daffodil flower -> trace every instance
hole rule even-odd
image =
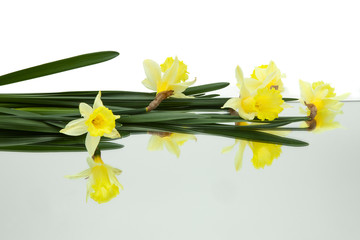
[[[281,153],[281,145],[276,144],[256,142],[252,141],[248,141],[236,139],[234,144],[230,146],[223,148],[222,153],[226,153],[230,151],[237,145],[238,149],[234,160],[235,170],[238,171],[242,168],[243,158],[244,151],[247,145],[249,146],[252,151],[253,155],[252,160],[253,166],[257,169],[263,168],[272,164],[273,160],[279,157]],[[288,133],[284,131],[279,134],[285,135]],[[269,131],[265,131],[269,133],[274,133]]]
[[[101,100],[101,92],[99,92],[95,99],[94,103],[92,107],[85,103],[80,103],[79,108],[82,118],[74,120],[70,122],[66,125],[64,129],[60,130],[61,133],[72,136],[78,136],[87,133],[85,143],[87,150],[92,157],[100,141],[101,136],[112,138],[119,138],[120,136],[119,132],[115,129],[115,120],[121,117],[113,114],[111,110],[110,110],[104,106]]]
[[[154,61],[149,59],[144,61],[143,64],[145,72],[147,78],[142,81],[143,85],[149,89],[154,91],[158,94],[162,92],[173,91],[172,97],[181,98],[187,97],[182,93],[185,89],[194,84],[196,80],[187,82],[188,77],[187,72],[187,67],[182,61],[180,62],[176,56],[175,59],[171,58],[167,58],[165,62],[161,66]]]
[[[90,168],[77,174],[73,175],[68,175],[64,177],[71,179],[83,178],[87,179],[87,189],[86,202],[89,196],[94,200],[99,203],[104,203],[109,201],[115,197],[119,194],[119,189],[123,189],[123,186],[119,182],[116,177],[116,175],[120,175],[122,171],[120,169],[114,168],[104,163],[99,155],[95,155],[93,158],[89,157],[87,159],[88,164]]]
[[[197,141],[195,136],[190,134],[174,133],[151,133],[153,134],[150,139],[148,145],[147,149],[151,151],[162,150],[163,150],[164,146],[165,146],[167,150],[171,153],[176,155],[178,158],[180,155],[180,148],[183,144],[189,140],[193,140]]]
[[[245,81],[245,85],[246,83],[248,89],[253,90],[257,89],[265,81],[266,81],[268,76],[272,76],[272,79],[267,83],[266,87],[270,89],[271,88],[273,88],[280,91],[280,92],[284,91],[283,83],[281,79],[281,78],[285,78],[285,74],[282,74],[273,61],[269,61],[271,62],[267,65],[262,65],[257,67],[256,66],[251,75],[251,78],[246,78]]]
[[[301,102],[308,108],[305,110],[301,110],[311,117],[311,120],[306,123],[317,132],[336,128],[341,127],[339,123],[334,121],[336,115],[342,113],[341,109],[343,105],[341,101],[346,99],[350,94],[344,94],[336,97],[336,94],[331,86],[321,81],[311,84],[307,82],[300,80]]]
[[[278,117],[278,114],[283,110],[284,106],[284,102],[280,93],[280,91],[273,88],[266,87],[274,78],[276,71],[267,76],[265,80],[259,85],[255,88],[248,88],[245,82],[241,68],[238,65],[235,71],[235,75],[237,79],[238,84],[237,85],[240,90],[240,98],[232,98],[227,101],[222,108],[229,108],[233,109],[237,111],[240,117],[247,120],[252,120],[256,117],[262,120],[266,119],[271,121]]]

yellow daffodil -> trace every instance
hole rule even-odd
[[[151,151],[162,150],[165,146],[167,150],[171,153],[175,154],[178,158],[180,155],[180,148],[183,144],[189,140],[193,140],[197,141],[195,136],[190,134],[174,133],[151,133],[153,134],[150,139],[148,145],[147,149]]]
[[[241,169],[243,161],[243,154],[247,144],[249,146],[253,153],[252,161],[253,165],[256,169],[263,168],[265,167],[265,165],[269,166],[272,164],[273,160],[279,157],[281,153],[281,145],[266,143],[257,142],[241,140],[236,139],[233,145],[223,148],[222,153],[226,153],[233,149],[238,144],[238,150],[235,156],[234,163],[236,172]]]
[[[344,94],[340,96],[336,96],[334,89],[330,85],[325,83],[321,81],[311,84],[307,82],[300,80],[300,87],[302,100],[301,101],[307,108],[306,113],[310,116],[311,120],[307,122],[308,126],[316,131],[320,131],[332,129],[339,127],[340,125],[339,123],[334,121],[337,114],[342,113],[341,108],[344,104],[339,101],[346,99],[350,94]]]
[[[66,125],[64,129],[60,130],[61,133],[72,136],[78,136],[87,133],[85,143],[87,150],[91,156],[94,154],[95,150],[98,145],[100,141],[101,136],[112,138],[119,138],[120,136],[119,132],[115,129],[115,120],[121,117],[113,114],[111,110],[110,110],[104,106],[101,100],[101,92],[99,92],[96,98],[92,107],[85,103],[80,103],[79,108],[82,118],[74,120],[70,122]]]
[[[236,110],[241,118],[248,120],[252,120],[256,117],[262,120],[266,119],[271,121],[278,117],[278,114],[283,110],[284,106],[284,102],[280,93],[280,91],[274,88],[270,88],[266,87],[274,78],[276,71],[267,76],[265,80],[259,85],[255,88],[249,88],[245,82],[241,68],[237,66],[235,73],[240,91],[240,98],[232,98],[227,101],[222,108],[230,108]]]
[[[256,89],[266,80],[268,76],[272,75],[274,72],[274,74],[271,80],[267,83],[266,87],[270,89],[271,88],[277,89],[281,92],[284,90],[283,83],[281,79],[285,77],[285,74],[282,74],[273,61],[269,61],[271,62],[267,65],[262,65],[257,67],[256,66],[251,75],[251,78],[246,78],[245,81],[245,85],[246,83],[248,89],[252,89],[252,90]]]
[[[181,98],[186,97],[182,92],[187,88],[193,84],[196,80],[188,82],[187,67],[181,60],[180,62],[176,56],[175,59],[171,58],[167,58],[165,62],[160,67],[155,61],[151,60],[144,60],[143,64],[145,72],[147,78],[142,81],[143,85],[149,89],[157,92],[157,94],[167,91],[173,91],[172,97]]]
[[[88,164],[90,168],[77,174],[65,176],[67,178],[72,179],[83,178],[87,179],[87,192],[86,199],[87,201],[89,196],[94,200],[99,203],[104,203],[109,201],[115,197],[119,194],[119,189],[123,189],[123,186],[117,181],[116,175],[119,175],[122,171],[116,168],[114,168],[104,163],[99,155],[95,155],[93,158],[89,157],[87,159]]]

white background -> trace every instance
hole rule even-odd
[[[221,81],[234,83],[221,93],[227,95],[238,95],[235,86],[234,70],[237,64],[243,68],[245,76],[249,76],[254,67],[274,60],[282,72],[286,73],[287,77],[284,81],[287,88],[286,96],[299,97],[298,81],[300,78],[310,82],[322,80],[331,83],[339,94],[347,92],[352,92],[350,99],[360,99],[360,78],[358,73],[360,49],[360,40],[358,24],[360,20],[359,8],[356,1],[209,1],[90,1],[13,1],[1,1],[0,6],[1,35],[0,40],[0,75],[13,71],[59,59],[96,51],[111,50],[121,52],[118,58],[102,64],[12,85],[0,87],[0,92],[34,92],[76,90],[98,90],[103,89],[149,91],[140,84],[145,76],[143,71],[142,60],[149,58],[161,63],[169,56],[177,56],[187,64],[191,79],[197,76],[198,84]]]

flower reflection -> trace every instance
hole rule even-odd
[[[241,169],[243,160],[243,154],[247,144],[252,151],[253,155],[252,160],[253,166],[257,169],[264,168],[265,166],[269,166],[273,163],[274,159],[277,159],[280,155],[282,151],[281,149],[281,145],[277,144],[268,143],[264,143],[244,140],[236,139],[234,144],[230,146],[223,148],[222,153],[226,153],[232,150],[237,145],[238,149],[234,160],[235,170],[238,171]],[[284,131],[276,134],[281,135],[285,136],[289,133]],[[266,131],[268,133],[274,134],[274,132]]]
[[[175,154],[178,158],[180,155],[180,148],[183,144],[189,140],[197,140],[195,136],[191,134],[176,133],[162,132],[148,132],[152,135],[149,141],[147,149],[151,151],[163,150],[164,146],[170,153]]]
[[[87,178],[87,195],[86,199],[87,201],[89,196],[94,200],[99,203],[104,203],[109,201],[115,197],[119,194],[119,189],[124,187],[117,181],[116,175],[118,175],[122,172],[120,169],[114,168],[104,163],[99,155],[95,155],[93,158],[89,157],[87,159],[88,164],[91,168],[74,175],[70,175],[64,176],[70,179],[83,178]]]

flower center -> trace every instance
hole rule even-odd
[[[96,108],[93,112],[89,117],[89,118],[85,123],[88,127],[88,132],[89,132],[91,136],[102,136],[105,134],[109,134],[115,127],[115,119],[116,119],[111,110],[103,106]]]

